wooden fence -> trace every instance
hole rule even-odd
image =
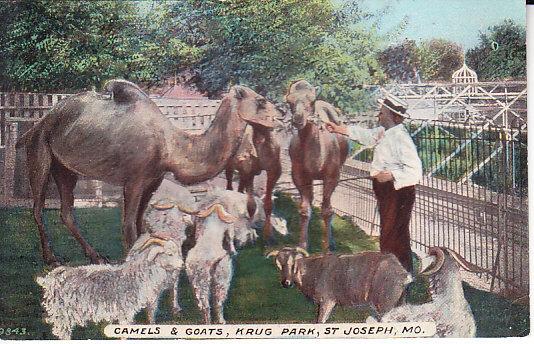
[[[25,157],[22,151],[17,151],[14,146],[17,139],[37,121],[41,118],[58,102],[69,95],[65,94],[4,93],[0,93],[0,168],[2,172],[0,178],[0,206],[27,206],[31,204],[27,178]],[[210,125],[220,104],[220,100],[198,99],[179,99],[153,98],[153,100],[176,127],[192,132],[202,132]],[[115,205],[120,198],[121,189],[99,181],[87,180],[82,178],[75,189],[76,206],[100,206]],[[59,207],[58,195],[54,183],[50,183],[47,195],[47,207]]]

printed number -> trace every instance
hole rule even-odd
[[[498,42],[494,41],[491,44],[492,49],[495,51],[499,49],[499,45]]]
[[[0,327],[0,335],[4,335],[8,336],[13,335],[22,335],[26,334],[26,328],[3,328]]]

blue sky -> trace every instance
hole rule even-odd
[[[381,32],[385,33],[400,23],[404,17],[408,17],[408,24],[405,30],[396,40],[400,41],[405,38],[419,40],[433,38],[444,38],[461,44],[466,50],[477,44],[479,31],[485,31],[489,26],[497,24],[507,17],[524,26],[526,22],[525,0],[365,0],[364,5],[368,10],[375,11],[381,9],[388,5],[392,7],[382,19]]]

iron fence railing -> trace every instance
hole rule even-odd
[[[417,196],[411,223],[411,238],[418,247],[445,246],[455,250],[472,263],[488,271],[484,279],[489,290],[512,295],[527,295],[529,286],[528,260],[527,132],[524,126],[520,128],[473,125],[437,121],[415,122],[407,123],[423,163],[424,177],[417,189]],[[355,222],[369,232],[378,234],[379,223],[370,181],[360,180],[340,183],[337,189],[334,205],[340,214],[351,215]],[[367,173],[373,152],[367,149],[356,156],[357,161],[349,161],[342,171],[342,179]]]

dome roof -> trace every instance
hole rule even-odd
[[[465,83],[478,82],[478,78],[476,72],[468,67],[467,66],[464,61],[463,66],[452,74],[452,81],[455,83]]]

